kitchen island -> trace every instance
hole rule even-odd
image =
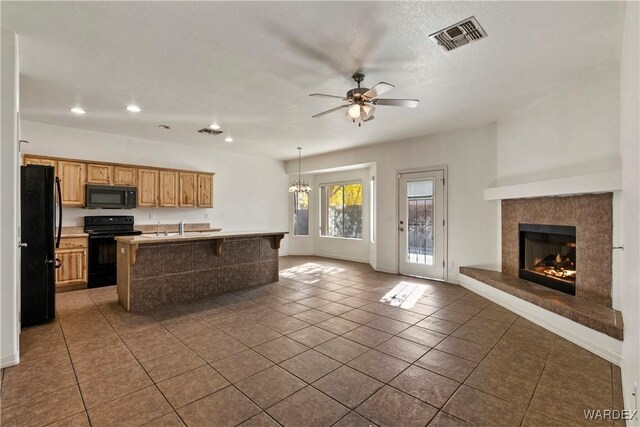
[[[138,312],[243,288],[276,282],[279,274],[278,254],[281,241],[288,232],[280,231],[219,232],[188,232],[183,235],[168,233],[116,237],[117,245],[117,289],[119,302],[127,311]]]

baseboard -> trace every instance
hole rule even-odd
[[[390,269],[379,267],[380,268],[375,268],[376,271],[386,273],[393,274],[397,274],[397,271],[394,269]]]
[[[19,352],[15,352],[1,357],[0,360],[0,368],[6,368],[10,366],[16,365],[20,362]]]
[[[584,348],[618,366],[622,364],[622,341],[620,341],[537,306],[493,287],[489,286],[470,277],[460,274],[460,285],[478,294],[532,322]]]
[[[315,256],[334,259],[341,260],[356,262],[361,263],[369,263],[369,259],[363,259],[351,257],[347,257],[339,255],[323,253],[315,253],[314,256]]]

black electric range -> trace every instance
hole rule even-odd
[[[134,216],[86,216],[84,219],[84,230],[88,235],[88,287],[91,288],[113,285],[117,284],[117,254],[115,237],[119,236],[140,235],[141,231],[134,230]]]

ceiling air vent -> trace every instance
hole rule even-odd
[[[446,51],[450,51],[467,44],[478,40],[487,36],[487,34],[474,17],[471,17],[430,35],[429,37]]]
[[[205,133],[213,135],[217,135],[223,133],[223,131],[221,130],[215,130],[208,127],[203,128],[198,131],[200,133]]]

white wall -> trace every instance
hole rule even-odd
[[[632,396],[635,383],[640,385],[640,253],[639,245],[640,235],[640,221],[640,131],[639,126],[640,108],[639,104],[640,92],[639,78],[640,74],[639,17],[640,11],[639,2],[626,1],[625,23],[620,65],[620,128],[623,180],[622,203],[622,224],[624,239],[622,286],[623,299],[622,308],[625,329],[624,334],[622,375],[625,404],[626,409],[638,409],[638,396]],[[640,425],[638,418],[631,425]]]
[[[19,363],[19,303],[20,299],[19,272],[18,228],[19,224],[18,211],[18,166],[19,162],[17,117],[19,101],[19,80],[18,37],[13,33],[1,30],[1,77],[0,88],[2,95],[1,103],[0,178],[0,199],[2,203],[0,207],[0,251],[1,255],[0,272],[0,368]]]
[[[184,218],[189,222],[209,223],[229,231],[252,230],[288,230],[287,191],[289,183],[282,161],[214,151],[212,147],[203,145],[201,150],[160,142],[56,126],[22,120],[22,137],[30,142],[23,146],[23,152],[37,154],[82,159],[216,172],[214,183],[214,205],[213,209],[187,208],[140,208],[132,210],[95,210],[76,208],[64,208],[63,215],[63,225],[81,225],[84,215],[134,215],[136,224],[176,223]],[[282,252],[286,253],[288,238],[284,238]]]
[[[496,185],[508,185],[613,170],[620,170],[621,164],[619,141],[620,80],[619,67],[616,62],[601,68],[573,82],[565,88],[541,98],[498,120],[497,129],[498,180]]]
[[[620,64],[617,62],[603,66],[576,80],[559,90],[545,96],[499,119],[497,123],[497,179],[495,186],[525,183],[609,171],[619,171],[623,167],[620,146]],[[622,291],[622,253],[614,250],[612,264],[612,304],[615,309],[620,309],[624,295]],[[613,199],[613,246],[622,246],[621,207],[621,192],[615,192]]]
[[[429,168],[447,165],[448,171],[448,259],[455,264],[448,269],[448,281],[458,282],[458,265],[472,265],[499,269],[498,242],[496,238],[498,231],[498,202],[483,200],[483,191],[496,180],[496,128],[494,123],[473,128],[422,137],[403,141],[368,146],[304,158],[302,165],[304,171],[314,171],[367,163],[375,163],[376,191],[376,224],[375,265],[379,271],[397,272],[397,170],[416,168]],[[297,170],[297,160],[287,162],[287,171],[293,175]]]

